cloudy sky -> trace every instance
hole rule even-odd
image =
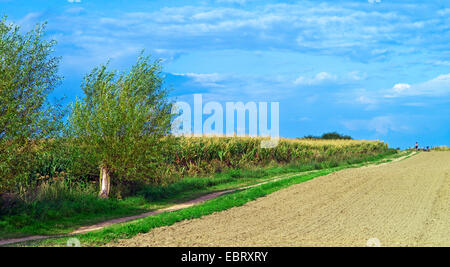
[[[80,85],[82,77],[94,67],[110,59],[112,67],[125,70],[135,62],[137,56],[142,49],[163,61],[167,85],[172,88],[172,96],[180,100],[190,100],[193,93],[203,93],[205,101],[280,101],[280,135],[287,137],[300,137],[311,134],[317,135],[329,131],[337,131],[361,139],[377,139],[387,141],[391,147],[410,147],[418,140],[422,146],[450,144],[450,4],[446,1],[370,0],[348,1],[192,0],[113,1],[93,0],[0,0],[0,13],[8,14],[8,20],[20,24],[23,30],[29,30],[38,22],[48,21],[47,37],[57,40],[56,54],[62,56],[61,72],[65,79],[62,85],[53,93],[57,96],[65,95],[69,102],[82,95]]]

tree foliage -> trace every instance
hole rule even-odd
[[[321,136],[321,139],[330,140],[340,140],[338,139],[350,140],[353,138],[347,135],[343,135],[336,132],[332,132],[330,133],[326,133]]]
[[[325,133],[321,135],[323,136],[313,136],[311,135],[303,137],[306,139],[316,139],[333,140],[351,140],[353,139],[351,136],[340,134],[336,132],[328,132],[330,133]]]
[[[45,24],[38,25],[30,32],[22,33],[17,25],[7,23],[5,16],[0,21],[0,192],[11,189],[12,184],[17,184],[16,179],[25,177],[33,163],[34,156],[37,150],[37,146],[41,145],[59,129],[60,115],[57,108],[50,106],[47,101],[47,97],[59,83],[61,78],[58,74],[59,58],[51,56],[56,42],[52,40],[48,41],[44,39]]]
[[[167,97],[168,91],[163,85],[160,61],[151,61],[150,57],[141,56],[128,74],[108,70],[108,64],[96,68],[89,74],[85,76],[82,86],[85,96],[74,103],[68,123],[68,135],[83,151],[82,155],[86,155],[89,161],[108,171],[116,181],[123,183],[127,181],[145,181],[151,179],[157,165],[161,162],[160,151],[162,147],[161,138],[169,132],[172,115],[171,110],[172,106]]]

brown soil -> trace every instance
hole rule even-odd
[[[158,228],[130,239],[113,241],[109,246],[366,246],[370,238],[379,240],[381,246],[450,246],[450,152],[430,152],[417,155],[406,160],[380,165],[355,169],[348,169],[292,186],[241,206],[197,219],[177,223],[171,226]]]
[[[152,216],[165,212],[175,211],[187,208],[192,206],[220,196],[226,194],[240,190],[261,185],[266,183],[288,178],[302,174],[310,173],[308,172],[302,172],[304,173],[286,174],[275,177],[270,178],[265,181],[253,185],[232,189],[226,190],[210,193],[188,201],[179,204],[175,204],[166,208],[156,210],[147,212],[133,216],[131,216],[113,219],[92,225],[86,226],[81,227],[72,232],[68,234],[57,235],[47,236],[36,235],[17,238],[7,239],[0,239],[0,246],[17,243],[24,242],[39,240],[49,238],[69,236],[100,230],[108,226],[116,224],[123,223],[134,220]]]
[[[143,213],[138,215],[113,219],[92,225],[81,227],[68,234],[47,236],[43,236],[39,235],[8,239],[0,239],[0,246],[17,243],[44,239],[58,237],[70,236],[99,230],[111,225],[122,223],[159,214],[165,212],[174,211],[190,207],[192,206],[228,193],[261,185],[267,183],[279,180],[286,179],[303,174],[311,173],[317,171],[310,171],[306,172],[290,174],[286,174],[270,178],[265,181],[249,186],[216,192],[210,193],[189,201],[178,204],[176,204],[166,208]],[[381,163],[374,165],[367,165],[371,167],[377,166],[381,166],[390,162],[382,159]],[[403,156],[393,160],[393,162],[402,160],[408,156]],[[414,151],[411,155],[417,154]]]

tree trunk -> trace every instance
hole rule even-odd
[[[108,198],[110,193],[110,173],[107,167],[108,166],[102,166],[100,170],[100,190],[99,197],[104,198]]]

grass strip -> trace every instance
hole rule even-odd
[[[193,219],[231,208],[241,206],[249,202],[290,186],[304,182],[320,176],[326,175],[336,171],[348,168],[357,168],[386,158],[376,156],[363,163],[349,165],[320,170],[312,173],[297,176],[260,185],[255,187],[242,190],[216,198],[186,209],[170,212],[160,214],[126,223],[110,226],[98,231],[75,236],[80,240],[82,246],[100,246],[117,239],[130,238],[140,233],[146,233],[155,228],[165,226],[169,226],[181,221]],[[69,236],[62,238],[56,238],[20,244],[26,246],[65,246]]]
[[[232,169],[223,173],[218,173],[211,177],[198,177],[186,178],[165,186],[148,186],[136,195],[122,200],[112,199],[98,199],[95,191],[88,194],[74,190],[56,190],[57,199],[53,199],[53,194],[45,199],[14,208],[14,214],[0,214],[0,238],[12,238],[33,235],[56,235],[67,234],[82,226],[94,224],[112,219],[135,215],[163,208],[199,197],[212,192],[238,188],[256,184],[273,179],[279,176],[324,169],[375,160],[396,157],[401,153],[391,150],[383,153],[375,155],[338,160],[331,158],[321,162],[303,163],[292,163],[270,167],[258,167],[250,169]]]

